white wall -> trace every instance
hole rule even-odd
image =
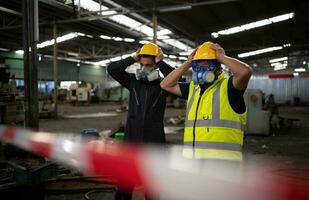
[[[302,102],[309,102],[309,78],[300,77],[296,77],[289,79],[285,78],[277,79],[269,79],[268,76],[253,76],[250,81],[249,84],[248,88],[251,89],[260,89],[266,94],[264,95],[274,94],[275,100],[276,102],[281,103],[286,103],[284,102],[289,101],[293,102],[293,98],[295,97],[299,97]]]

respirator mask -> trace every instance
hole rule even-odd
[[[215,81],[218,78],[217,73],[220,67],[220,66],[217,60],[195,60],[193,61],[192,62],[192,72],[193,72],[192,76],[192,80],[197,86],[197,84],[202,85],[207,83],[211,83]]]
[[[161,78],[160,75],[160,73],[158,69],[152,69],[148,67],[142,67],[141,69],[137,69],[136,72],[136,78],[137,80],[148,81],[150,82]]]

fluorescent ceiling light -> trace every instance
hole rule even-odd
[[[100,9],[100,4],[92,0],[74,0],[74,4],[76,5],[80,5],[81,7],[90,11],[99,11]],[[101,7],[104,8],[104,6]]]
[[[238,54],[239,59],[240,58],[247,57],[251,56],[265,53],[274,51],[283,49],[284,48],[290,47],[292,45],[289,43],[287,44],[285,44],[281,46],[271,47],[263,49],[252,51],[244,53]],[[283,58],[285,58],[284,56]]]
[[[107,40],[121,41],[130,42],[134,42],[135,40],[136,39],[128,38],[114,37],[112,37],[104,35],[100,35],[100,38]]]
[[[108,18],[115,22],[124,26],[128,27],[132,29],[143,33],[147,35],[152,36],[153,34],[152,28],[149,27],[131,18],[124,15],[118,14],[120,15],[115,15]],[[100,9],[100,4],[92,0],[80,0],[80,6],[85,9],[91,11],[99,11]],[[109,11],[109,8],[105,6],[101,6],[102,13],[100,14],[104,15],[108,15],[117,14],[117,12],[115,11]],[[78,1],[76,0],[75,0],[75,4],[78,5]]]
[[[162,40],[166,39],[170,39],[170,36],[166,35],[162,35],[164,36],[158,36],[157,39]]]
[[[14,52],[17,54],[24,54],[24,51],[22,50],[18,50]]]
[[[299,73],[293,73],[293,76],[299,76]]]
[[[304,68],[295,68],[294,71],[297,72],[305,72],[307,70]]]
[[[142,27],[141,25],[139,29],[137,26],[137,30],[138,30],[146,35],[151,36],[153,36],[153,29],[148,26],[144,25],[142,25]]]
[[[140,22],[127,16],[120,14],[109,17],[109,19],[115,22],[131,29],[142,33],[148,36],[153,36],[153,30],[150,26],[144,25]],[[81,0],[80,5],[85,9],[92,11],[96,11],[100,10],[100,5],[96,2],[92,0]],[[167,35],[173,33],[168,29],[162,29],[157,32],[157,35],[160,36]],[[115,11],[108,11],[109,7],[103,6],[101,8],[103,10],[108,10],[101,13],[102,15],[106,15],[117,14],[117,12]],[[78,3],[78,1],[75,2]]]
[[[78,32],[75,33],[79,36],[83,36],[82,37],[86,36],[86,34]]]
[[[269,63],[276,63],[277,62],[284,61],[288,60],[288,57],[280,57],[282,58],[277,58],[269,60]]]
[[[189,49],[188,51],[182,52],[179,53],[179,55],[183,56],[187,56],[191,54],[191,51]]]
[[[289,13],[273,17],[268,20],[273,21],[271,22],[276,23],[282,21],[283,21],[294,18],[294,13],[292,12],[290,13]]]
[[[0,51],[6,51],[7,52],[11,50],[4,48],[0,48]]]
[[[281,46],[277,46],[275,47],[271,47],[257,50],[244,53],[238,54],[238,57],[241,58],[252,56],[261,54],[269,52],[276,51],[284,48]]]
[[[151,37],[153,36],[153,29],[147,25],[144,24],[134,19],[129,17],[122,14],[117,14],[117,12],[115,11],[109,11],[116,15],[114,15],[107,18],[111,20],[113,20],[112,21],[136,31],[144,34]],[[160,39],[164,42],[172,46],[174,46],[182,50],[186,50],[188,46],[183,43],[178,41],[174,39],[170,41],[165,42],[164,40],[170,39],[171,38],[165,36],[173,33],[172,32],[172,31],[168,29],[163,29],[163,28],[159,26],[159,29],[157,33],[158,37],[158,39]],[[92,0],[80,0],[80,4],[82,8],[92,11],[96,11],[100,10],[100,4]],[[107,2],[110,4],[118,8],[122,8],[125,9],[125,8],[119,5],[118,5],[111,1],[112,2]],[[109,8],[105,6],[101,6],[101,10],[105,10],[103,11],[107,13]],[[79,2],[76,0],[75,2],[76,6]],[[137,16],[136,13],[135,16]],[[175,44],[172,43],[175,42]]]
[[[94,36],[86,34],[85,36],[89,38],[94,38]]]
[[[112,15],[118,13],[115,11],[103,11],[102,9],[101,15]]]
[[[271,63],[271,66],[286,65],[286,67],[288,63],[286,62],[284,63],[278,62],[274,63]]]
[[[79,1],[80,1],[80,6],[85,9],[91,11],[98,11],[102,10],[101,15],[110,15],[118,13],[115,11],[110,11],[108,7],[101,5],[101,10],[100,8],[100,4],[92,0],[79,0],[75,0],[75,5],[78,5]]]
[[[294,18],[294,13],[292,12],[290,13],[289,13],[277,16],[271,18],[265,19],[250,23],[234,27],[233,27],[216,32],[211,33],[212,37],[216,38],[220,36],[221,35],[227,35],[234,34],[240,32],[246,31],[252,29],[253,29],[271,24],[276,23]]]
[[[284,65],[282,64],[287,65],[288,63],[286,60],[284,63],[280,62],[273,63],[269,64],[273,67],[280,65]]]
[[[275,72],[277,70],[286,69],[286,68],[288,65],[287,61],[286,63],[277,62],[275,63],[271,63],[271,66],[274,67]]]
[[[146,40],[142,40],[138,42],[141,44],[145,44],[151,42]]]
[[[90,61],[84,61],[72,58],[63,57],[59,57],[56,59],[63,60],[77,63],[78,66],[78,63],[82,63],[91,65],[95,65],[95,63]],[[44,57],[47,57],[52,58],[53,56],[48,55],[44,55]]]
[[[119,37],[113,37],[112,39],[116,41],[123,41],[123,39]]]
[[[59,43],[69,40],[73,39],[79,36],[86,36],[85,34],[77,32],[73,32],[75,33],[70,33],[56,38],[57,43]],[[50,39],[52,40],[45,41],[41,43],[37,44],[37,48],[44,48],[48,46],[50,46],[54,44],[54,39]]]
[[[142,33],[148,36],[153,36],[153,29],[148,26],[144,25],[141,23],[131,18],[124,15],[116,15],[114,16],[108,17],[113,21],[122,25],[130,28],[137,31]]]
[[[143,25],[139,22],[131,18],[124,15],[114,15],[116,16],[112,16],[108,18],[118,23],[127,27],[135,28],[140,26]]]
[[[124,38],[124,41],[127,42],[135,42],[135,39],[129,38]]]
[[[172,59],[176,59],[178,57],[174,55],[169,55],[168,57]]]
[[[179,60],[187,60],[189,58],[185,57],[178,57]]]
[[[157,32],[158,37],[159,36],[168,35],[172,33],[173,32],[168,29],[163,29]]]
[[[112,57],[114,58],[107,59],[93,63],[96,65],[98,65],[105,66],[111,62],[120,61],[118,60],[125,59],[127,57],[132,55],[132,53],[128,53],[130,54],[125,54],[120,56]]]
[[[170,45],[171,46],[173,46],[181,50],[188,51],[186,50],[191,49],[191,47],[175,39],[166,39],[162,41]]]
[[[112,37],[104,35],[100,35],[100,38],[109,40],[113,38]]]
[[[284,43],[283,47],[290,47],[292,45],[289,43],[285,44]]]
[[[285,65],[278,65],[274,67],[274,71],[276,71],[286,69],[287,66]]]
[[[143,24],[145,23],[149,20],[146,20],[136,14],[133,16],[139,17],[142,19],[143,23],[122,14],[117,14],[117,12],[115,11],[110,11],[108,7],[104,6],[101,6],[102,14],[109,12],[108,14],[116,14],[107,18],[111,20],[113,20],[112,21],[136,31],[144,34],[151,37],[153,36],[153,29],[147,25]],[[100,9],[100,4],[95,1],[91,0],[80,0],[80,6],[85,9],[92,11],[99,11]],[[157,33],[158,39],[163,40],[171,39],[166,35],[172,34],[172,31],[168,29],[163,29],[163,28],[159,26],[159,29]],[[164,42],[172,46],[174,46],[182,50],[186,50],[187,46],[181,42],[177,41],[178,40],[172,39],[176,42],[172,45],[173,41]],[[108,1],[109,4],[115,7],[125,9],[125,8],[117,4],[112,1]],[[183,8],[180,7],[182,6],[176,6],[178,10]],[[79,1],[75,0],[75,4],[77,5]],[[127,42],[131,42],[131,40],[129,41]]]

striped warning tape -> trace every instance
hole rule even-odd
[[[0,139],[7,143],[13,144],[23,149],[40,155],[78,169],[87,175],[108,176],[114,179],[120,187],[130,190],[135,186],[143,187],[146,191],[155,196],[160,196],[166,199],[188,200],[213,199],[261,199],[265,200],[288,199],[309,199],[309,193],[307,189],[308,184],[298,185],[293,182],[267,174],[259,173],[260,169],[249,165],[245,169],[238,164],[221,161],[209,161],[193,160],[182,157],[182,148],[178,146],[174,146],[169,148],[142,146],[122,143],[118,143],[111,141],[86,141],[82,136],[71,134],[59,134],[43,132],[37,132],[21,128],[5,126],[0,126]]]

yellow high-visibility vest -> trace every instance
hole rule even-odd
[[[191,82],[187,104],[187,113],[184,134],[184,146],[183,155],[188,158],[209,159],[238,160],[242,160],[242,151],[244,128],[246,124],[246,112],[242,114],[239,114],[234,111],[231,106],[228,99],[228,79],[224,77],[224,73],[221,73],[217,80],[200,96],[200,89],[199,85],[194,85],[193,81]]]

